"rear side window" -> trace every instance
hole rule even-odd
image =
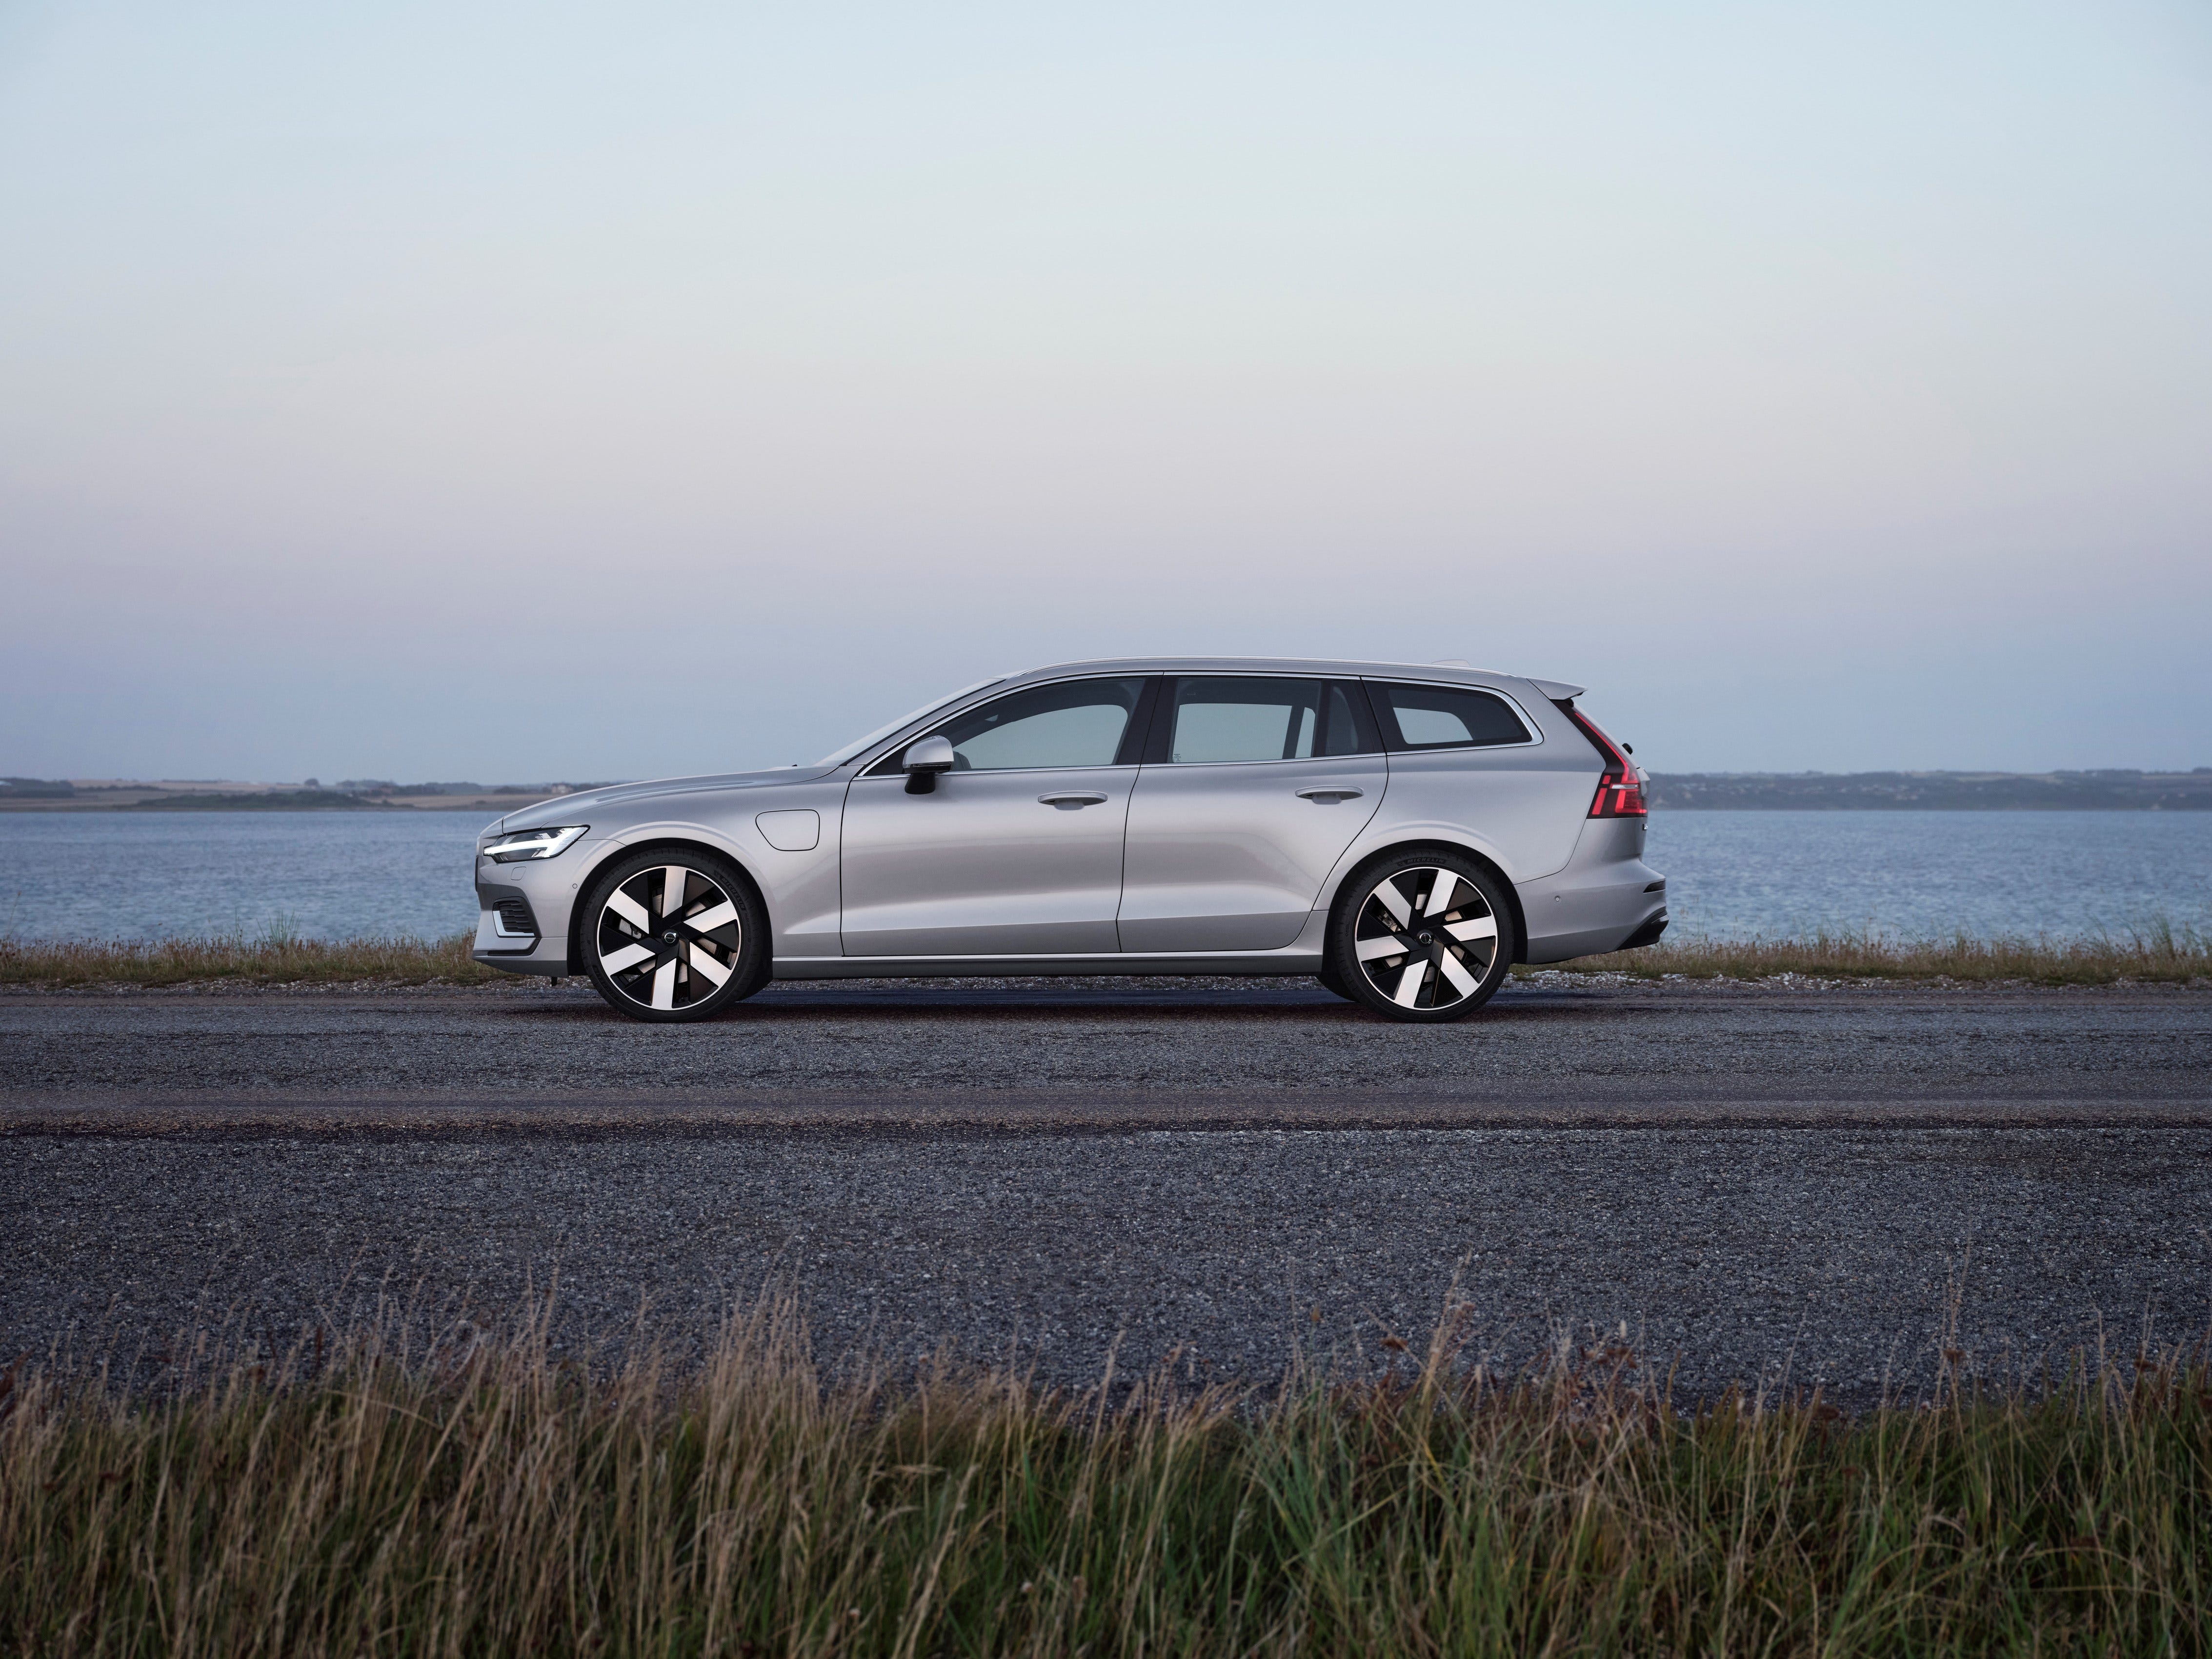
[[[1172,763],[1213,763],[1299,758],[1312,756],[1319,725],[1321,683],[1315,680],[1231,677],[1208,677],[1176,679],[1172,704],[1169,758]]]
[[[1531,741],[1530,733],[1510,706],[1496,695],[1466,687],[1371,681],[1367,684],[1389,747],[1396,752],[1522,744]]]
[[[1250,676],[1194,676],[1176,678],[1153,727],[1150,763],[1183,764],[1297,760],[1381,752],[1383,745],[1364,690],[1358,682]]]

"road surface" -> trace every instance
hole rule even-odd
[[[353,1315],[388,1286],[434,1311],[507,1310],[557,1275],[564,1340],[603,1343],[645,1324],[680,1346],[771,1284],[803,1296],[820,1352],[1011,1353],[1071,1383],[1176,1355],[1191,1375],[1267,1379],[1298,1343],[1352,1365],[1387,1358],[1386,1337],[1420,1341],[1449,1298],[1464,1303],[1479,1348],[1509,1365],[1620,1329],[1690,1393],[1780,1378],[1854,1400],[1925,1384],[1944,1346],[2002,1376],[2078,1346],[2193,1342],[2212,1319],[2212,993],[2161,988],[2048,991],[1594,984],[1555,975],[1510,988],[1482,1018],[1455,1027],[1398,1027],[1299,982],[780,987],[702,1027],[635,1026],[581,988],[404,992],[17,994],[0,997],[0,1212],[9,1218],[9,1269],[0,1286],[0,1362],[19,1352],[140,1352],[200,1325],[283,1341]]]

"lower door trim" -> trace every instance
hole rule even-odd
[[[781,981],[861,978],[1103,975],[1312,975],[1321,969],[1328,912],[1311,912],[1297,939],[1288,946],[1272,951],[1094,953],[1031,956],[995,955],[896,957],[780,957],[774,962],[773,978]]]

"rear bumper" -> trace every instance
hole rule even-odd
[[[1655,942],[1668,923],[1664,877],[1641,861],[1646,827],[1642,819],[1590,820],[1568,864],[1553,875],[1516,886],[1528,931],[1522,960],[1538,965],[1644,945]]]

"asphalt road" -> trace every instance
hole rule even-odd
[[[434,1310],[510,1309],[557,1273],[568,1340],[610,1340],[638,1323],[684,1343],[771,1283],[800,1291],[822,1351],[1017,1352],[1050,1378],[1079,1382],[1176,1352],[1194,1373],[1267,1377],[1299,1341],[1353,1364],[1382,1358],[1385,1336],[1420,1340],[1449,1297],[1467,1304],[1480,1345],[1507,1364],[1620,1328],[1691,1392],[1784,1376],[1851,1399],[1924,1384],[1945,1346],[2001,1374],[2080,1345],[2188,1342],[2212,1322],[2212,994],[2196,989],[1993,991],[1603,986],[1557,981],[1514,986],[1479,1020],[1448,1028],[1397,1027],[1301,984],[779,987],[710,1025],[653,1029],[619,1020],[586,990],[0,996],[0,1361],[20,1351],[137,1352],[210,1322],[280,1340],[348,1316],[387,1285]]]

